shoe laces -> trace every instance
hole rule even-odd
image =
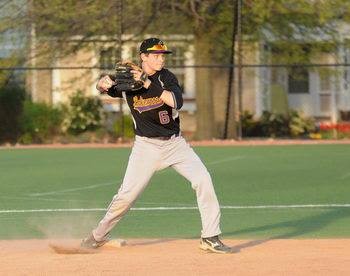
[[[205,238],[211,242],[216,243],[220,246],[225,246],[219,238],[218,236],[213,236],[215,237]]]

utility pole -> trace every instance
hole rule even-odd
[[[30,87],[31,99],[34,103],[38,101],[38,97],[37,93],[38,91],[37,87],[38,73],[36,69],[35,68],[37,65],[36,57],[37,55],[37,49],[36,26],[32,15],[34,7],[34,5],[33,1],[29,1],[28,4],[28,13],[30,20],[30,31],[29,35],[30,39],[29,54],[29,58],[30,66],[32,69],[30,75]]]
[[[118,54],[118,61],[121,61],[123,57],[122,58],[123,40],[122,36],[123,34],[123,0],[115,0],[118,2],[116,3],[117,9],[117,26],[118,31],[117,36],[117,49],[119,49]],[[123,98],[119,98],[119,105],[121,133],[121,139],[122,143],[124,139],[125,127],[124,121],[123,102],[124,102]]]
[[[235,91],[234,87],[235,79],[235,50],[236,40],[238,25],[238,4],[239,0],[232,0],[232,18],[233,22],[232,35],[231,51],[230,60],[232,63],[229,70],[228,93],[226,107],[225,125],[223,138],[227,140],[228,136],[235,139],[237,138],[237,133],[235,117],[236,110],[235,103]],[[230,110],[232,106],[232,111]],[[229,128],[230,125],[230,130]]]
[[[238,1],[237,8],[238,9],[237,16],[237,29],[238,29],[237,33],[238,55],[238,133],[237,137],[239,141],[240,140],[242,139],[242,121],[243,105],[242,101],[243,91],[243,84],[242,80],[243,74],[242,69],[243,71],[242,64],[242,4],[243,0],[236,0]]]

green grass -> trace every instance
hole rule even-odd
[[[199,147],[195,149],[206,165],[212,176],[221,206],[287,205],[318,204],[348,204],[350,192],[350,145],[308,145],[304,146],[223,147]],[[0,154],[0,210],[13,210],[87,208],[106,208],[121,183],[126,166],[130,149],[1,149]],[[301,238],[350,237],[350,208],[288,208],[284,209],[222,209],[222,230],[225,237],[242,238]],[[40,238],[58,236],[82,237],[92,229],[103,215],[103,211],[86,212],[0,213],[0,239],[23,238]],[[166,211],[130,211],[111,234],[125,237],[172,237],[193,238],[199,236],[201,227],[198,210],[170,210]],[[196,206],[195,195],[189,183],[170,168],[155,174],[146,190],[137,202],[135,207],[184,206]]]

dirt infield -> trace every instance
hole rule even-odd
[[[91,254],[57,254],[48,245],[53,242],[67,242],[68,241],[29,240],[0,241],[0,275],[270,275],[350,275],[350,239],[290,240],[226,240],[227,244],[232,246],[237,253],[226,255],[207,253],[198,249],[198,240],[173,240],[159,239],[157,240],[128,240],[127,246],[121,248],[111,247],[102,248]],[[67,240],[70,242],[79,243],[75,240]]]
[[[193,146],[260,146],[283,145],[317,145],[340,144],[350,144],[350,139],[338,140],[307,140],[285,139],[254,139],[252,140],[244,140],[240,141],[232,140],[213,140],[191,141],[188,142]],[[15,145],[0,145],[0,149],[24,149],[47,148],[128,148],[132,146],[134,142],[127,142],[123,143],[91,143],[69,144],[43,144],[23,145],[19,144]]]

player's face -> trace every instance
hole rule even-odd
[[[146,55],[143,55],[142,59],[144,64],[149,70],[154,72],[159,71],[164,67],[165,59],[165,55],[162,53],[150,53]]]

